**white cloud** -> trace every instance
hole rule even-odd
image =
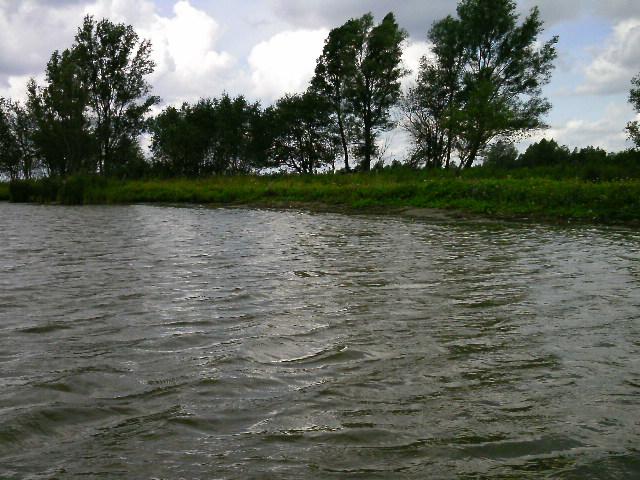
[[[358,17],[370,11],[379,19],[391,10],[395,13],[400,25],[416,38],[424,39],[433,22],[441,19],[448,15],[456,15],[457,0],[404,0],[400,2],[395,0],[267,0],[278,16],[296,27],[310,28],[320,25],[327,27],[334,27],[353,17]],[[565,21],[579,20],[588,16],[604,17],[610,19],[623,19],[640,14],[640,2],[635,0],[517,0],[517,11],[522,15],[527,15],[533,6],[538,6],[543,19],[549,26]]]
[[[615,27],[612,35],[603,49],[599,51],[585,70],[586,83],[578,87],[578,93],[599,94],[611,94],[628,92],[630,88],[630,81],[640,70],[640,23],[640,19],[630,19],[619,23]]]
[[[408,75],[403,78],[403,87],[405,89],[416,81],[420,67],[420,63],[423,56],[432,56],[432,46],[430,43],[422,41],[409,41],[403,50],[402,60],[405,68],[406,68],[410,71]]]
[[[156,71],[149,77],[155,93],[161,96],[166,103],[179,103],[183,101],[192,101],[200,97],[218,95],[220,91],[235,84],[232,78],[235,61],[231,55],[216,50],[216,44],[222,30],[216,20],[205,12],[195,8],[187,0],[178,1],[173,8],[172,16],[162,16],[156,13],[154,2],[147,1],[132,2],[128,0],[100,0],[86,10],[99,18],[104,17],[131,24],[135,27],[141,38],[149,39],[152,44],[152,58],[156,64]]]
[[[529,144],[544,138],[554,138],[559,144],[579,148],[590,146],[597,146],[609,151],[619,151],[630,147],[625,129],[626,124],[635,116],[630,105],[615,103],[610,103],[607,107],[602,118],[592,121],[588,121],[580,119],[572,119],[561,125],[554,125],[551,129],[539,131],[527,141],[522,143],[521,148],[525,148]]]
[[[81,8],[77,5],[55,6],[39,5],[33,1],[28,0],[21,2],[12,2],[0,3],[0,73],[7,75],[25,75],[35,71],[43,70],[46,63],[53,50],[63,48],[73,37],[77,24],[74,20],[70,22],[70,18],[81,19]]]
[[[45,81],[45,76],[43,73],[38,75],[15,75],[7,76],[4,81],[0,81],[0,97],[9,98],[23,102],[27,100],[27,93],[26,86],[30,78],[35,78],[36,82],[41,83]]]
[[[248,62],[251,69],[251,77],[253,93],[258,97],[272,101],[287,93],[297,93],[305,90],[314,73],[317,58],[321,55],[325,39],[329,33],[327,29],[311,30],[285,31],[275,35],[269,39],[256,45],[252,50],[249,56]]]
[[[98,0],[89,4],[84,7],[84,13],[92,15],[98,18],[108,18],[115,22],[122,22],[130,24],[140,25],[153,19],[155,15],[155,7],[153,2],[149,0],[138,0],[134,2],[127,0]]]
[[[18,6],[0,3],[0,94],[23,97],[27,78],[35,74],[41,77],[48,59],[54,49],[63,49],[71,46],[76,31],[86,14],[132,25],[141,37],[152,41],[152,58],[156,64],[156,70],[149,79],[154,88],[154,93],[160,95],[166,103],[175,103],[200,97],[217,95],[223,90],[239,93],[238,89],[243,89],[243,73],[237,69],[235,60],[229,53],[217,51],[216,44],[222,30],[214,18],[203,11],[193,7],[189,1],[182,0],[175,3],[171,15],[163,16],[158,13],[154,2],[149,0],[94,0],[90,2],[71,2],[62,6],[43,4],[33,0],[27,0]]]

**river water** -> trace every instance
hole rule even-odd
[[[467,220],[238,209],[178,208],[145,206],[75,207],[0,204],[0,479],[180,479],[483,478],[640,479],[640,232],[621,228],[566,227]]]

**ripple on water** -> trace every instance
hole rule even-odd
[[[386,216],[315,214],[301,212],[136,206],[79,208],[0,204],[0,478],[546,478],[640,478],[638,414],[640,407],[638,296],[640,281],[640,237],[635,231],[609,228],[562,227],[438,219],[411,220]]]

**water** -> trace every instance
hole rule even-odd
[[[559,478],[563,479],[640,478],[640,232],[626,229],[505,224],[493,222],[226,209],[150,207],[56,207],[0,204],[0,479],[134,478],[138,479],[461,478]]]

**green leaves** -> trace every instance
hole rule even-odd
[[[339,139],[331,125],[330,116],[331,112],[329,103],[322,97],[310,91],[300,95],[288,95],[280,99],[272,110],[268,111],[267,115],[273,138],[270,153],[274,166],[292,170],[298,173],[309,174],[316,173],[318,169],[332,163],[336,156]]]
[[[151,88],[144,77],[153,72],[154,64],[150,59],[151,46],[148,41],[140,39],[132,27],[105,19],[98,21],[88,15],[78,30],[73,45],[61,53],[55,50],[47,65],[45,87],[39,87],[32,80],[28,87],[30,114],[35,123],[34,142],[48,172],[53,175],[62,175],[97,172],[125,176],[131,173],[128,169],[134,165],[140,165],[141,154],[137,139],[147,126],[146,118],[151,108],[160,99],[150,95]]]
[[[261,109],[258,103],[251,104],[242,96],[232,98],[225,94],[220,99],[202,99],[193,105],[185,104],[179,109],[169,106],[153,120],[151,129],[153,134],[152,147],[155,157],[155,165],[160,174],[178,176],[200,176],[209,174],[238,173],[246,173],[257,166],[265,163],[266,141]]]
[[[391,127],[389,111],[398,102],[400,95],[400,79],[407,73],[401,66],[402,46],[407,34],[397,25],[394,14],[390,13],[376,26],[371,14],[367,14],[357,19],[351,19],[343,25],[330,31],[322,55],[319,59],[311,89],[328,100],[332,110],[333,122],[340,136],[345,162],[346,169],[349,169],[349,153],[355,144],[355,151],[362,156],[362,169],[370,170],[371,159],[376,150],[375,141],[378,133]]]
[[[151,107],[160,100],[156,97],[150,96],[151,87],[144,78],[153,72],[155,65],[150,58],[151,46],[149,41],[140,39],[132,26],[114,23],[107,19],[97,21],[88,15],[76,36],[73,52],[77,59],[76,63],[80,70],[87,87],[89,104],[91,108],[91,118],[98,151],[98,166],[101,172],[117,173],[123,150],[145,129],[145,118]]]
[[[629,101],[633,106],[636,112],[640,113],[640,74],[632,79],[632,88],[630,92]],[[640,122],[636,121],[628,122],[626,129],[629,135],[629,139],[633,141],[636,147],[640,147]]]
[[[421,146],[416,150],[435,157],[426,159],[427,163],[439,165],[450,160],[453,155],[458,157],[461,169],[470,167],[481,152],[496,138],[509,140],[530,130],[545,127],[542,118],[552,107],[541,95],[541,87],[549,81],[556,54],[557,36],[538,47],[538,38],[542,32],[542,22],[537,8],[532,9],[528,16],[519,25],[515,2],[511,0],[497,0],[489,2],[480,0],[462,0],[458,5],[456,18],[449,16],[433,25],[428,37],[433,43],[434,59],[423,58],[417,85],[412,94],[413,110],[408,112],[411,126],[410,132],[418,142],[428,142],[428,146]],[[424,120],[416,119],[416,110]],[[428,134],[434,130],[440,134]]]

